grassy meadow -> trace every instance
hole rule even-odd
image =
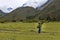
[[[40,34],[36,31],[38,31],[37,26],[39,24],[35,23],[30,23],[16,22],[17,23],[13,22],[14,23],[11,22],[9,23],[0,23],[0,40],[60,40],[60,22],[51,22],[42,24],[42,32]]]

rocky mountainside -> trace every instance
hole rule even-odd
[[[0,19],[5,20],[10,20],[8,21],[14,20],[18,20],[16,21],[23,20],[27,19],[27,18],[35,15],[37,11],[37,10],[31,7],[23,7],[25,8],[21,7],[23,8],[18,8],[12,12],[8,14],[7,15],[0,18]],[[33,16],[33,18],[34,18],[34,17]]]

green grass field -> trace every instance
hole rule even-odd
[[[37,25],[39,24],[35,23],[25,23],[19,22],[13,23],[9,22],[11,23],[0,23],[0,40],[60,40],[60,22],[54,22],[44,23],[42,26],[42,32],[40,34],[36,31],[39,31],[37,29]]]

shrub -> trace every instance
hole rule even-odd
[[[12,20],[12,22],[16,22],[16,20]]]

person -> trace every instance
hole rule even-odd
[[[39,22],[37,27],[38,29],[38,33],[41,33],[41,23]]]

